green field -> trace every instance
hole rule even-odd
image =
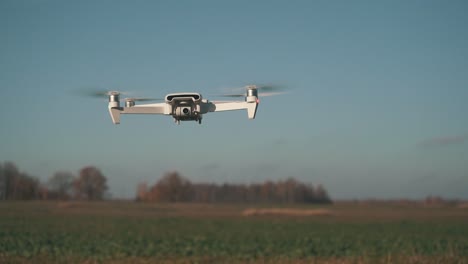
[[[98,262],[133,263],[173,262],[182,263],[217,263],[221,262],[290,263],[468,263],[468,208],[461,208],[455,205],[428,207],[421,204],[407,204],[387,203],[371,204],[345,203],[326,206],[294,206],[302,210],[318,208],[325,209],[328,214],[303,216],[291,215],[267,215],[245,216],[241,213],[247,208],[274,207],[270,205],[214,205],[192,204],[150,204],[127,202],[0,202],[0,263],[52,263],[91,263]]]

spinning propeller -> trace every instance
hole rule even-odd
[[[136,101],[140,102],[157,101],[162,101],[165,99],[159,98],[126,98],[123,100],[128,101],[132,101],[136,102]]]
[[[129,95],[133,93],[129,92],[116,91],[96,90],[86,90],[84,91],[80,91],[79,93],[84,96],[90,97],[101,98],[106,98],[110,96]],[[159,98],[155,98],[135,97],[132,97],[128,98],[124,98],[125,101],[141,102],[156,101],[162,101],[165,99]]]
[[[130,94],[129,92],[113,91],[104,90],[98,89],[100,90],[94,89],[90,89],[88,90],[78,91],[79,94],[84,96],[91,97],[99,98],[103,98],[107,97],[111,95],[126,95]]]
[[[277,85],[247,85],[247,86],[239,88],[235,88],[231,89],[232,93],[227,93],[219,95],[219,96],[224,97],[232,97],[230,98],[244,97],[246,96],[246,92],[241,93],[241,89],[246,91],[250,89],[256,89],[258,92],[258,96],[261,97],[278,95],[286,93],[285,91],[285,87]]]

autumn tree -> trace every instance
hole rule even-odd
[[[93,166],[83,167],[79,172],[79,177],[74,181],[73,185],[75,193],[76,198],[80,199],[93,200],[102,200],[104,196],[105,192],[108,188],[106,183],[107,179],[101,172],[99,169]]]
[[[73,187],[73,183],[75,179],[74,175],[70,172],[64,171],[58,171],[50,178],[47,185],[48,185],[48,189],[49,193],[48,196],[51,198],[55,198],[61,200],[65,200],[70,198],[72,194]]]
[[[151,188],[150,193],[150,200],[162,202],[183,202],[192,201],[193,193],[193,188],[191,182],[184,178],[176,171],[167,173]]]

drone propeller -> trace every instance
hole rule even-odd
[[[224,97],[230,97],[234,98],[241,97],[245,97],[245,94],[222,94],[217,96]]]
[[[281,91],[285,90],[285,88],[284,86],[276,85],[258,85],[260,86],[254,85],[250,85],[245,88],[253,87],[251,88],[255,88],[259,91],[266,92],[270,92]]]
[[[114,91],[105,90],[99,89],[89,89],[85,90],[78,90],[76,93],[82,96],[98,98],[103,98],[107,97],[111,95],[127,95],[131,94],[130,92]]]
[[[157,98],[125,98],[125,101],[132,101],[136,102],[137,101],[141,102],[154,101],[162,101],[165,99]]]
[[[235,88],[231,89],[232,93],[228,93],[219,95],[219,96],[224,97],[245,97],[247,93],[241,93],[241,90],[253,89],[257,89],[259,91],[258,96],[261,97],[271,96],[278,95],[286,93],[285,91],[285,87],[277,85],[247,85],[247,86],[239,88]]]

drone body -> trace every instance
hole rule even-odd
[[[129,98],[125,99],[125,106],[120,105],[120,92],[108,92],[109,102],[108,106],[111,117],[114,124],[120,124],[120,114],[153,114],[168,115],[172,116],[177,124],[180,124],[180,121],[195,121],[200,124],[204,114],[211,112],[229,111],[246,109],[248,114],[248,119],[254,119],[256,114],[258,103],[259,104],[257,87],[252,85],[246,87],[246,94],[242,95],[227,95],[230,97],[246,96],[244,101],[218,101],[212,102],[202,98],[201,93],[186,92],[188,93],[172,93],[165,96],[164,103],[144,104],[135,104],[136,101],[147,101],[147,99],[135,98]]]

